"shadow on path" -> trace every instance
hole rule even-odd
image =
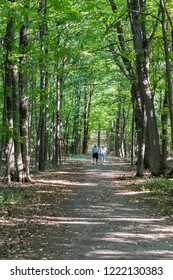
[[[41,173],[37,176],[35,184],[37,200],[19,208],[14,209],[11,217],[2,217],[1,221],[1,259],[67,259],[71,260],[90,259],[169,259],[173,259],[173,225],[172,220],[167,220],[161,217],[156,217],[151,206],[140,202],[137,200],[145,193],[134,191],[130,189],[131,179],[135,176],[127,161],[115,160],[110,161],[103,165],[92,166],[90,160],[77,160],[70,160],[62,166],[61,170],[47,173]],[[129,177],[125,185],[120,182]]]

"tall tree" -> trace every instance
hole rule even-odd
[[[136,175],[138,176],[142,176],[143,174],[144,163],[145,145],[145,136],[146,128],[144,113],[144,106],[140,99],[138,86],[136,72],[131,61],[131,59],[129,56],[129,41],[125,39],[125,32],[123,28],[123,22],[122,22],[117,14],[118,10],[117,6],[114,0],[109,0],[111,8],[113,12],[116,17],[115,21],[112,25],[112,27],[116,30],[118,38],[118,42],[119,42],[118,48],[120,51],[120,55],[117,54],[114,44],[110,44],[109,47],[110,50],[113,55],[115,61],[120,69],[124,75],[130,81],[131,85],[131,93],[132,101],[134,105],[133,107],[134,111],[134,118],[136,126],[137,136],[137,143],[138,147],[137,158],[137,166]],[[119,58],[121,58],[123,63],[123,65],[121,62]]]
[[[160,4],[162,17],[161,21],[162,23],[162,29],[164,45],[165,56],[166,68],[166,81],[167,87],[166,91],[165,91],[167,95],[166,100],[168,100],[164,102],[168,103],[166,102],[168,101],[170,117],[171,131],[171,136],[172,150],[173,148],[173,99],[172,94],[173,96],[172,83],[171,67],[170,58],[170,43],[168,38],[167,31],[168,25],[166,19],[167,10],[166,8],[166,4],[164,0],[160,0]]]
[[[46,18],[47,10],[47,0],[40,0],[39,5],[39,10],[38,10],[40,21],[39,29],[40,41],[40,57],[39,61],[40,71],[40,106],[39,123],[37,133],[37,140],[36,161],[36,169],[43,171],[45,168],[46,159],[47,155],[46,150],[46,140],[45,142],[46,134],[46,126],[47,106],[46,102],[48,94],[47,95],[48,82],[47,61],[48,51],[48,47],[47,43],[45,39],[47,30],[47,22]]]
[[[149,134],[149,141],[150,147],[149,147],[151,158],[151,169],[152,175],[156,176],[161,174],[162,172],[161,158],[159,142],[159,137],[155,112],[152,93],[150,88],[149,65],[148,44],[146,34],[146,13],[145,15],[146,7],[146,1],[131,0],[127,0],[128,7],[131,26],[134,42],[134,47],[136,55],[136,65],[138,81],[138,85],[140,93],[140,97],[141,101],[144,105],[144,109],[146,113],[144,116],[146,115]]]
[[[84,92],[84,104],[83,121],[83,140],[82,151],[84,154],[86,153],[88,149],[89,131],[89,124],[90,116],[91,102],[94,90],[94,88],[92,85],[90,86],[85,87]]]
[[[14,174],[15,163],[14,160],[14,151],[13,130],[13,114],[12,89],[13,71],[14,67],[12,59],[12,55],[14,48],[14,29],[15,31],[14,24],[15,22],[13,10],[9,10],[9,17],[6,29],[5,40],[4,38],[5,53],[4,70],[5,74],[4,81],[4,124],[6,136],[6,172],[7,180],[9,183],[13,180]],[[11,1],[12,3],[15,1]]]
[[[25,14],[22,25],[21,24],[20,35],[20,42],[19,49],[20,53],[19,66],[19,91],[20,103],[19,107],[20,125],[21,146],[22,162],[22,167],[23,165],[22,172],[22,181],[27,181],[27,182],[31,180],[30,173],[30,169],[29,164],[30,166],[29,151],[29,115],[28,108],[29,104],[28,99],[28,57],[29,35],[29,22],[28,18],[29,6],[29,1],[25,0],[24,5]]]

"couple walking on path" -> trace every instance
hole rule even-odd
[[[99,155],[100,153],[101,160],[101,164],[104,164],[105,163],[106,149],[103,145],[100,150],[99,148],[95,143],[92,149],[93,161],[93,165],[96,164],[97,166]]]

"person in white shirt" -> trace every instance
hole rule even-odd
[[[101,164],[104,164],[105,162],[106,153],[106,149],[103,145],[100,150],[101,162]]]

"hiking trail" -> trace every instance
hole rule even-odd
[[[134,171],[127,160],[112,158],[107,161],[105,165],[92,165],[92,158],[80,159],[68,159],[66,163],[57,171],[46,171],[34,176],[35,180],[34,187],[37,195],[33,201],[29,200],[26,205],[12,209],[10,217],[4,214],[1,219],[1,251],[0,255],[1,259],[30,259],[83,260],[146,259],[173,259],[173,220],[158,216],[152,204],[144,202],[141,198],[146,195],[145,191],[139,191],[135,189],[136,180]]]

